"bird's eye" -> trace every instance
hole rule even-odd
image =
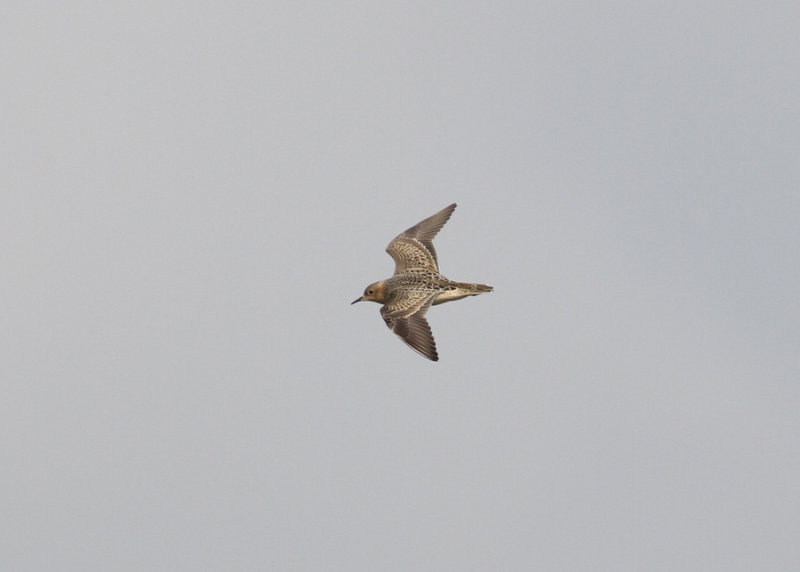
[[[367,292],[368,295],[372,295],[374,291],[371,289],[370,288]]]

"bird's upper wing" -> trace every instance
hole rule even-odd
[[[438,361],[436,346],[431,329],[424,315],[430,307],[437,293],[433,292],[415,291],[411,290],[399,293],[396,298],[381,308],[381,314],[388,327],[404,341],[410,347],[425,357],[433,361]]]
[[[439,212],[427,218],[403,232],[390,242],[386,251],[396,261],[395,274],[401,273],[410,268],[428,268],[438,273],[438,259],[432,241],[450,217],[456,206],[455,202]]]

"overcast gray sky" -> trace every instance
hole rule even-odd
[[[544,0],[536,2],[138,2],[4,3],[0,11],[0,242],[0,374],[0,551],[7,570],[609,570],[800,570],[800,263],[800,37],[796,2],[571,2]],[[442,359],[434,364],[411,351],[384,326],[375,304],[348,305],[368,283],[391,275],[393,264],[383,249],[396,234],[453,201],[460,205],[436,241],[442,271],[451,278],[493,284],[495,293],[433,308],[428,314]]]

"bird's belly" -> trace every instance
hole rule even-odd
[[[433,305],[441,304],[446,302],[458,300],[463,298],[474,294],[474,292],[466,289],[460,288],[456,288],[456,289],[444,291],[439,293],[434,300],[432,304]]]

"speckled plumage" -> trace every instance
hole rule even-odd
[[[392,277],[369,285],[362,296],[353,302],[372,301],[383,304],[381,314],[388,327],[413,349],[425,357],[434,361],[439,360],[432,332],[425,316],[430,306],[492,291],[492,286],[452,281],[439,272],[437,256],[432,241],[450,217],[456,207],[454,203],[403,232],[390,242],[386,250],[395,261],[395,272]]]

